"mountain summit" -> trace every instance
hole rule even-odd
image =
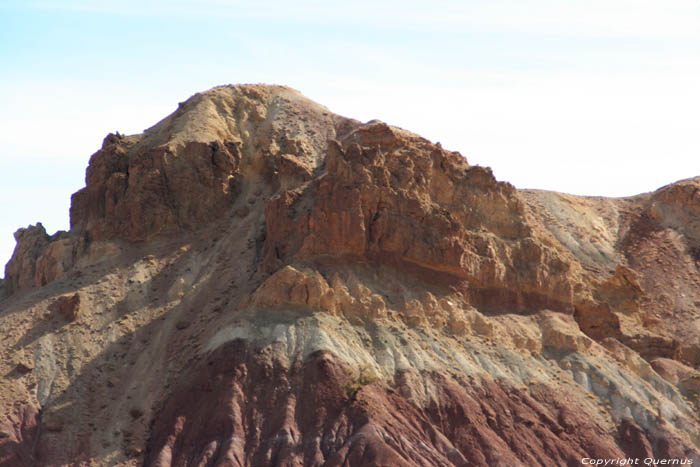
[[[496,180],[488,168],[470,165],[465,157],[407,131],[375,120],[365,123],[339,116],[281,85],[220,86],[189,98],[172,114],[140,135],[109,134],[88,164],[85,187],[72,196],[70,231],[48,236],[40,224],[16,232],[17,245],[0,287],[1,386],[0,391],[0,465],[307,466],[489,466],[580,465],[583,459],[655,458],[700,463],[700,176],[633,197],[610,199],[520,189]]]

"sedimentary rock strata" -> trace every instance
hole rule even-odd
[[[0,465],[475,465],[488,466],[579,465],[583,458],[649,457],[700,461],[700,429],[697,407],[700,390],[700,178],[688,179],[636,197],[611,199],[522,190],[497,180],[488,168],[470,165],[465,157],[400,128],[377,121],[364,123],[341,117],[284,86],[222,86],[189,98],[172,114],[140,135],[109,134],[89,162],[85,187],[72,196],[70,231],[48,236],[41,224],[17,231],[17,247],[0,286],[0,329],[4,383],[0,393]]]

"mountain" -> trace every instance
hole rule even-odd
[[[140,135],[109,134],[88,164],[85,187],[72,196],[70,231],[48,236],[41,224],[16,231],[17,246],[0,287],[0,374],[0,464],[9,466],[108,465],[189,466],[452,466],[572,466],[593,459],[652,458],[700,464],[700,418],[700,177],[684,180],[643,195],[614,199],[518,189],[495,179],[489,168],[470,165],[465,157],[407,131],[376,120],[364,123],[336,115],[287,87],[261,85],[221,86],[189,98],[172,114]]]

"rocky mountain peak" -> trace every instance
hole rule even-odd
[[[171,115],[139,135],[109,134],[88,164],[85,187],[72,196],[70,231],[48,236],[41,224],[17,231],[18,246],[7,268],[0,303],[0,327],[5,347],[1,366],[9,384],[0,391],[0,461],[16,465],[224,465],[578,465],[582,459],[642,456],[700,461],[700,427],[696,407],[700,393],[700,274],[700,178],[688,179],[636,197],[611,199],[522,190],[495,179],[489,168],[470,165],[464,157],[407,131],[376,120],[363,123],[334,114],[291,89],[279,86],[221,86],[189,98]]]

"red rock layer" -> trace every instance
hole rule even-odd
[[[155,420],[146,457],[146,465],[163,466],[220,465],[320,465],[331,466],[414,465],[437,466],[464,465],[489,466],[578,465],[584,456],[607,458],[625,457],[612,434],[588,419],[585,412],[564,394],[557,394],[544,385],[536,385],[525,391],[508,387],[491,380],[475,381],[436,374],[414,375],[398,374],[394,389],[378,381],[355,387],[353,375],[333,354],[319,352],[288,367],[264,350],[252,348],[237,340],[217,350],[177,387]],[[410,402],[410,393],[415,390],[411,379],[425,377],[435,388],[435,396],[425,408]],[[648,443],[646,435],[626,427],[627,438]]]

